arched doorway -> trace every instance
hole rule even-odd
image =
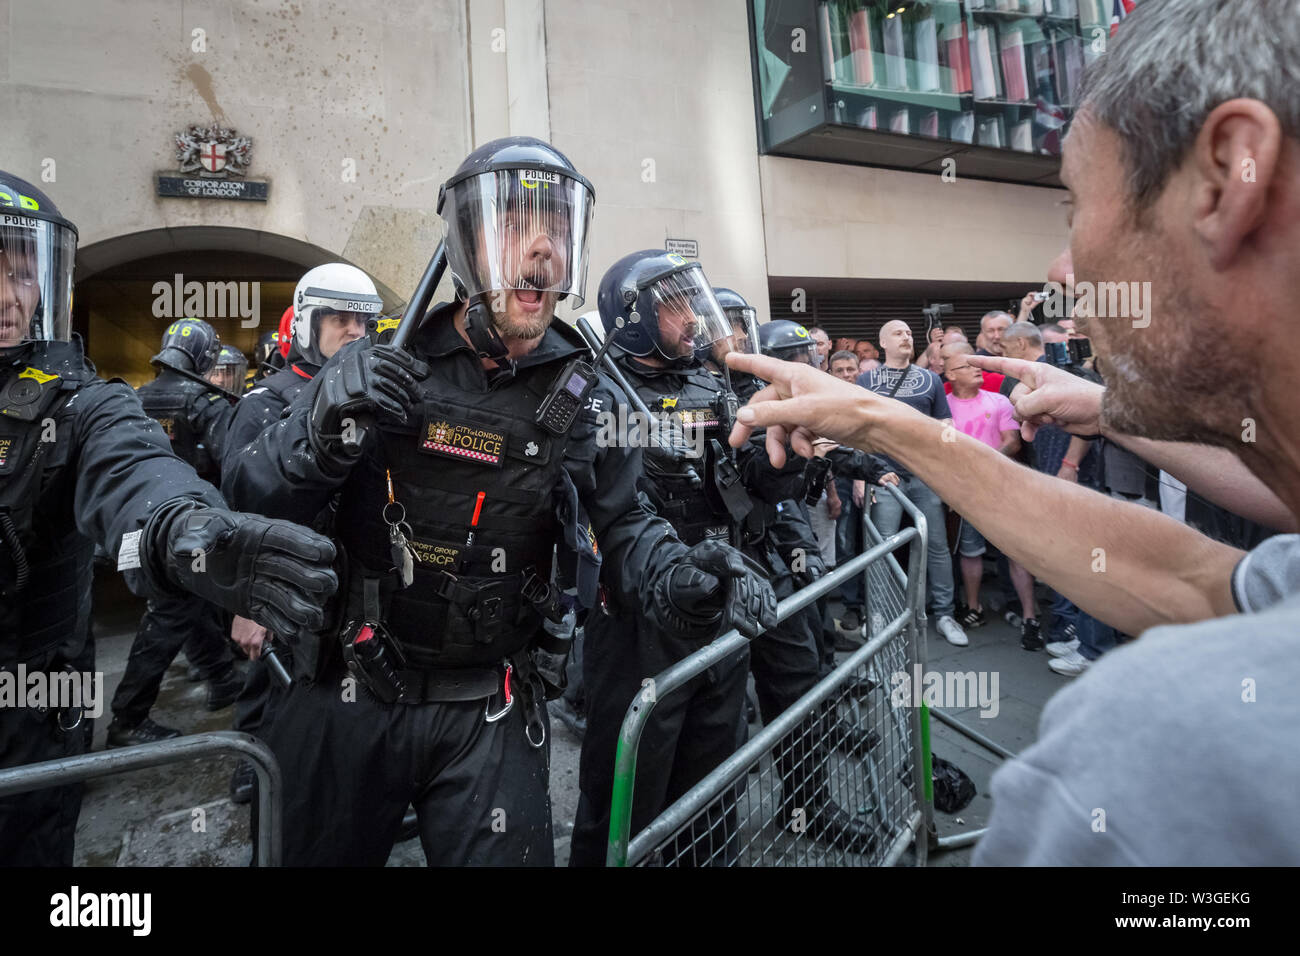
[[[195,226],[135,232],[91,244],[78,251],[73,321],[102,377],[120,377],[136,387],[154,377],[148,358],[157,353],[164,330],[173,320],[189,316],[203,318],[215,326],[224,344],[233,344],[250,357],[261,334],[276,329],[282,312],[290,305],[294,286],[305,271],[324,262],[348,260],[324,248],[284,236],[243,228]],[[387,307],[394,308],[402,301],[382,284],[376,283]]]

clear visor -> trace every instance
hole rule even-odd
[[[784,360],[802,363],[817,367],[819,363],[815,342],[810,339],[806,346],[802,344],[784,347],[778,351],[778,356]]]
[[[23,215],[18,211],[0,212],[0,348],[12,347],[29,340],[70,340],[72,283],[77,241],[76,233],[61,225]]]
[[[515,169],[488,172],[460,181],[446,192],[442,214],[448,224],[447,247],[448,265],[471,298],[493,290],[522,289],[573,296],[575,308],[583,302],[587,265],[587,241],[594,199],[584,184],[552,171]]]
[[[647,290],[657,319],[653,337],[660,352],[668,359],[683,358],[732,334],[732,327],[723,312],[700,266],[694,265],[689,269],[655,280]]]
[[[738,352],[744,354],[760,354],[761,350],[757,327],[756,311],[751,308],[727,308],[725,313],[730,329],[729,335],[714,343],[713,349],[715,357],[722,358],[730,352]]]
[[[242,391],[248,368],[248,359],[241,354],[233,355],[223,350],[215,366],[206,376],[207,380],[220,387],[238,394]]]

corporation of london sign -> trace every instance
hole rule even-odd
[[[174,135],[178,173],[160,173],[157,177],[157,195],[165,197],[267,201],[269,182],[244,179],[251,159],[252,138],[239,135],[235,129],[214,125],[208,126],[193,125]]]

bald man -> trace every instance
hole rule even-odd
[[[912,364],[914,344],[911,330],[904,320],[892,320],[881,328],[880,341],[885,357],[884,366],[859,374],[856,382],[874,393],[900,401],[930,416],[951,425],[951,415],[942,382],[936,374]],[[898,489],[921,510],[927,521],[928,542],[927,551],[929,597],[936,630],[951,644],[964,647],[969,641],[954,616],[955,600],[953,574],[942,504],[938,497],[925,483],[892,460],[886,460],[887,467],[899,477]],[[882,535],[887,536],[897,531],[902,521],[902,506],[891,493],[882,493],[871,507],[870,517]],[[866,492],[854,486],[854,499]]]

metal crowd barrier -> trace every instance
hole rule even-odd
[[[257,866],[280,866],[282,850],[281,772],[273,753],[252,735],[229,731],[222,731],[185,736],[155,743],[80,755],[0,770],[0,796],[57,786],[224,753],[236,754],[250,760],[258,777],[258,805]]]
[[[916,863],[924,866],[933,829],[932,786],[925,708],[890,706],[890,675],[924,665],[926,523],[923,515],[895,488],[887,487],[916,524],[882,540],[864,511],[864,524],[874,543],[865,552],[778,604],[781,621],[804,609],[857,573],[863,576],[867,610],[867,641],[825,678],[632,838],[630,828],[638,743],[656,702],[748,643],[734,630],[654,677],[652,694],[642,692],[632,701],[619,733],[607,865],[894,865],[913,844]],[[892,553],[910,543],[907,575]],[[851,836],[840,825],[847,819],[855,825]]]

